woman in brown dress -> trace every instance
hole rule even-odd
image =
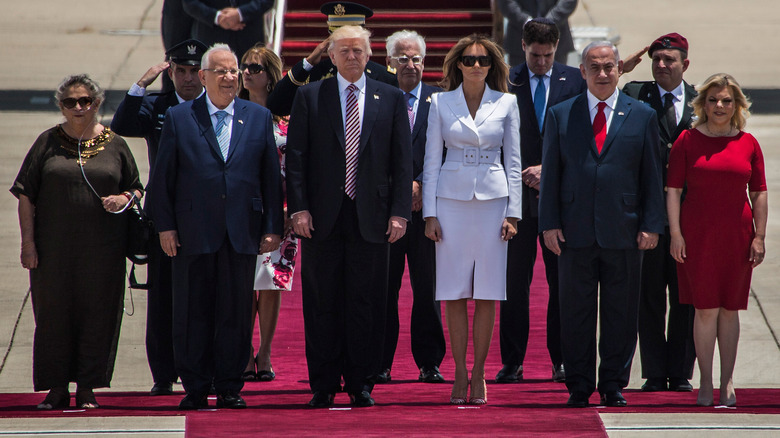
[[[21,231],[21,264],[29,270],[33,309],[36,324],[33,355],[33,378],[35,391],[49,390],[48,396],[36,407],[47,410],[67,408],[70,403],[69,382],[77,382],[76,406],[85,409],[98,407],[92,388],[108,387],[112,376],[123,309],[127,219],[126,208],[142,196],[142,186],[134,159],[125,141],[97,122],[98,111],[105,92],[85,74],[66,77],[55,94],[56,101],[65,118],[65,122],[42,133],[32,146],[10,191],[19,199],[18,211]]]

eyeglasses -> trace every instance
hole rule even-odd
[[[205,71],[209,71],[214,73],[218,75],[219,76],[225,76],[229,74],[234,75],[232,76],[238,75],[239,71],[240,70],[234,69],[202,69]]]
[[[467,67],[473,67],[478,61],[481,67],[487,67],[491,66],[492,62],[492,58],[489,56],[475,56],[465,55],[460,58],[462,64]]]
[[[252,63],[254,64],[242,64],[240,67],[240,71],[247,71],[251,74],[258,74],[266,70],[264,66],[260,64]]]
[[[67,109],[74,109],[77,103],[81,108],[86,110],[90,108],[94,101],[93,97],[83,97],[77,98],[65,98],[60,101],[63,106]]]
[[[423,62],[423,57],[419,55],[417,55],[412,57],[411,58],[407,56],[392,57],[390,58],[394,60],[399,63],[397,64],[403,65],[407,65],[410,60],[412,61],[413,65],[419,65]]]

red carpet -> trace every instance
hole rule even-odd
[[[346,394],[337,394],[335,410],[311,410],[303,407],[310,397],[307,381],[299,277],[293,292],[283,295],[282,311],[272,356],[277,379],[268,383],[253,382],[247,384],[242,393],[250,408],[242,411],[200,411],[186,414],[187,437],[236,435],[245,436],[259,432],[274,435],[322,436],[327,434],[354,435],[382,435],[401,434],[405,436],[438,435],[526,435],[607,436],[597,413],[602,412],[671,413],[716,413],[713,408],[695,407],[695,393],[644,393],[626,390],[629,408],[568,409],[563,406],[568,396],[564,385],[551,382],[544,326],[547,293],[541,263],[538,263],[531,298],[531,336],[525,364],[525,383],[513,385],[488,384],[488,406],[460,408],[447,404],[451,387],[449,383],[438,385],[418,383],[416,370],[410,351],[408,325],[411,307],[411,292],[406,281],[400,304],[402,326],[399,345],[392,371],[393,381],[385,385],[376,385],[373,395],[378,406],[366,409],[350,409]],[[184,415],[175,408],[182,396],[150,397],[143,393],[99,392],[97,396],[102,408],[88,412],[39,412],[33,407],[44,397],[43,393],[0,394],[0,417],[34,417],[139,416]],[[738,389],[740,406],[736,409],[717,409],[718,413],[780,414],[780,389]],[[500,366],[497,326],[488,361],[488,376],[492,378]],[[446,378],[452,379],[454,366],[448,353],[440,369]],[[595,394],[590,401],[596,403],[599,397]]]

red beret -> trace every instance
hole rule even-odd
[[[651,44],[647,54],[651,57],[654,51],[660,49],[675,49],[688,52],[688,42],[686,38],[677,33],[669,33],[658,38]]]

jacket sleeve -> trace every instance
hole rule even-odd
[[[175,122],[170,109],[166,113],[156,162],[147,188],[148,200],[152,205],[153,217],[156,231],[160,232],[164,231],[177,230],[174,208],[175,196],[175,185],[177,177],[177,137]]]
[[[542,166],[539,206],[539,232],[552,229],[558,229],[562,228],[560,216],[560,177],[561,173],[560,140],[558,128],[557,112],[548,108],[544,131]]]
[[[428,117],[427,131],[426,133],[427,139],[424,157],[423,176],[423,217],[437,217],[437,203],[436,199],[439,174],[441,169],[444,144],[438,106],[439,94],[433,94]]]
[[[391,170],[393,195],[391,200],[390,211],[390,216],[396,216],[411,220],[411,191],[413,167],[412,161],[411,134],[409,127],[409,120],[406,105],[403,101],[403,94],[399,92],[397,96],[393,119],[393,124],[391,144],[391,156],[393,161]]]
[[[642,215],[639,226],[640,231],[663,234],[665,226],[665,204],[662,179],[660,151],[659,145],[660,141],[658,122],[655,111],[651,111],[650,117],[647,118],[644,135],[642,165],[641,163],[640,185],[642,205]]]
[[[261,188],[263,195],[263,210],[261,231],[261,235],[266,234],[276,234],[282,237],[284,230],[284,213],[281,174],[278,152],[273,134],[274,130],[270,113],[267,112],[266,125],[266,136],[264,148],[261,161],[261,166],[262,184]]]
[[[146,137],[154,128],[150,105],[144,105],[144,96],[131,96],[128,93],[119,105],[113,117],[111,124],[111,130],[122,136],[129,137]]]
[[[308,168],[309,148],[309,109],[305,94],[298,91],[293,102],[288,132],[286,158],[286,179],[288,210],[288,215],[305,210],[309,210],[307,195],[307,188],[306,173]]]
[[[507,177],[509,198],[506,216],[522,219],[522,194],[523,190],[521,153],[520,140],[520,121],[519,110],[515,96],[507,94],[503,97],[510,103],[510,109],[504,125],[503,147],[504,167]]]

